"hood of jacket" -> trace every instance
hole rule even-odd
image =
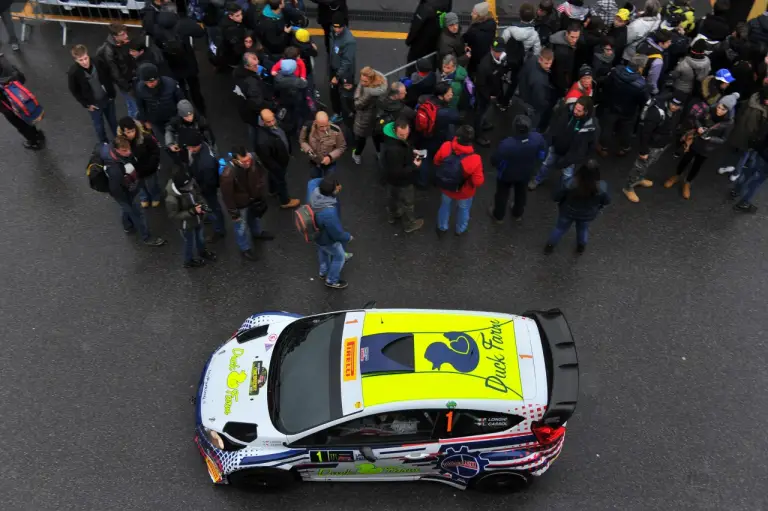
[[[660,54],[664,55],[664,50],[650,37],[648,37],[637,46],[637,53],[645,55]]]
[[[563,45],[568,47],[573,48],[566,40],[566,33],[565,29],[555,33],[550,36],[549,40],[552,45]]]
[[[395,128],[395,122],[392,122],[388,123],[384,126],[382,131],[384,135],[390,138],[399,140],[396,133]]]
[[[325,209],[337,206],[337,198],[332,196],[326,196],[321,193],[319,187],[315,187],[312,191],[310,195],[310,205],[312,209],[316,212]]]
[[[702,80],[707,72],[711,69],[711,64],[707,58],[694,58],[689,55],[683,59],[691,68],[694,72],[697,79]]]
[[[381,111],[392,114],[397,114],[403,109],[404,105],[401,100],[395,99],[385,96],[386,97],[380,98],[378,106]]]
[[[458,142],[458,138],[455,136],[451,142],[451,148],[454,154],[459,155],[468,155],[474,153],[474,149],[472,145],[462,145]]]
[[[136,133],[137,131],[136,138],[131,142],[133,146],[135,144],[139,145],[143,144],[144,135],[145,131],[140,121],[134,119],[136,127]],[[117,131],[117,135],[122,136],[124,135],[124,130],[118,126]]]
[[[617,66],[613,71],[617,79],[623,83],[637,87],[641,88],[645,86],[645,79],[637,72],[633,70],[627,66]]]
[[[282,19],[283,15],[282,13],[275,13],[269,4],[268,2],[263,9],[262,14],[263,16],[274,20],[278,20]]]
[[[760,93],[755,93],[750,96],[748,103],[748,107],[754,109],[759,110],[763,117],[768,117],[768,106],[764,105],[760,98]]]
[[[456,82],[463,82],[467,77],[468,73],[466,69],[462,66],[458,66],[452,75],[441,75],[443,80],[447,81]]]
[[[169,181],[166,187],[167,194],[176,197],[180,197],[185,193],[193,193],[192,191],[188,191],[184,192],[180,191],[173,182],[173,180],[169,180]]]
[[[178,21],[178,14],[174,12],[166,11],[159,11],[156,16],[155,21],[158,25],[165,29],[173,29]]]

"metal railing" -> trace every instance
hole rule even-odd
[[[413,61],[382,74],[387,78],[388,78],[392,75],[399,73],[408,69],[415,66],[418,61]],[[435,51],[421,58],[434,58],[438,53]]]

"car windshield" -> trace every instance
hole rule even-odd
[[[270,378],[270,408],[273,424],[285,434],[294,434],[342,417],[340,378],[341,352],[341,340],[345,316],[344,312],[326,315],[302,319],[291,324],[280,334],[271,363]]]

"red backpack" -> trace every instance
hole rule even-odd
[[[19,81],[12,81],[0,87],[8,101],[6,104],[18,117],[28,124],[32,124],[42,119],[44,115],[44,109],[39,103],[35,95],[25,87]]]
[[[438,106],[429,99],[417,107],[414,124],[417,132],[427,137],[431,137],[433,134],[435,129]]]

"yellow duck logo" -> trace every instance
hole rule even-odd
[[[231,389],[235,389],[242,383],[246,380],[246,371],[233,371],[228,374],[227,380],[227,386]]]

